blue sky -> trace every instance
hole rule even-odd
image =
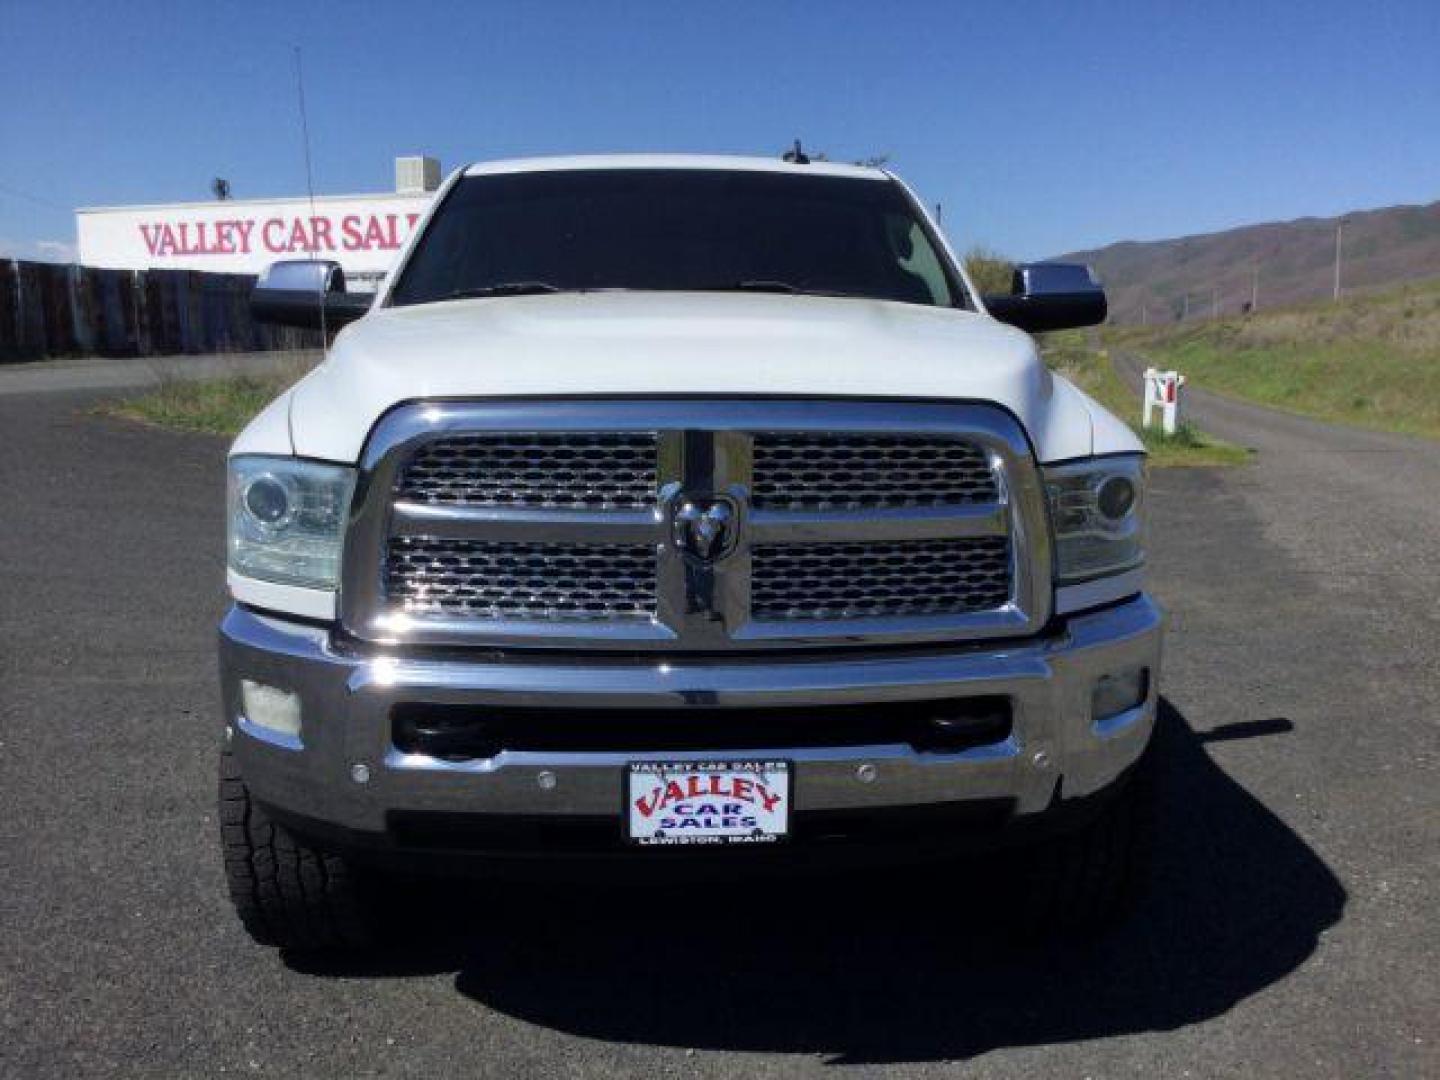
[[[1157,4],[1007,3],[470,3],[76,3],[0,0],[0,253],[63,256],[74,239],[72,207],[206,198],[211,177],[227,176],[237,197],[298,194],[305,188],[291,49],[303,45],[316,185],[321,192],[388,191],[396,154],[430,152],[448,168],[467,160],[541,153],[618,150],[778,152],[796,137],[840,160],[882,154],[930,200],[944,203],[946,230],[962,245],[979,242],[1027,258],[1124,239],[1163,237],[1253,222],[1440,198],[1440,1]]]

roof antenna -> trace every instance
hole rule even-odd
[[[782,160],[789,163],[804,165],[810,164],[810,158],[806,155],[802,149],[800,139],[796,138],[793,143],[792,149],[786,151],[782,156]]]

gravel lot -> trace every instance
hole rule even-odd
[[[962,901],[987,883],[964,871],[863,874],[815,883],[735,882],[724,890],[518,887],[416,896],[417,921],[434,924],[412,947],[346,967],[315,967],[249,944],[230,914],[221,879],[212,799],[218,725],[213,626],[222,609],[222,443],[92,418],[83,394],[0,394],[0,782],[0,1075],[786,1075],[854,1066],[864,1074],[1017,1076],[1440,1075],[1440,774],[1440,445],[1338,429],[1194,394],[1195,412],[1217,435],[1261,449],[1257,464],[1229,472],[1169,471],[1154,478],[1154,588],[1171,613],[1160,749],[1163,841],[1149,894],[1133,921],[1105,940],[1063,948],[1025,948],[1002,941]]]

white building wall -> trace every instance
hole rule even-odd
[[[133,207],[82,209],[76,212],[79,260],[83,265],[132,269],[169,268],[255,275],[276,260],[311,256],[339,260],[353,288],[375,288],[428,206],[434,192],[422,191],[392,194],[317,197],[312,205],[307,197],[266,200],[230,200]]]

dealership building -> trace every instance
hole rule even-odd
[[[79,260],[85,266],[138,270],[179,269],[255,275],[276,260],[311,257],[337,260],[343,266],[350,289],[374,290],[431,201],[440,181],[440,163],[430,157],[402,157],[395,160],[396,184],[394,193],[218,200],[140,206],[85,208],[76,211]]]

